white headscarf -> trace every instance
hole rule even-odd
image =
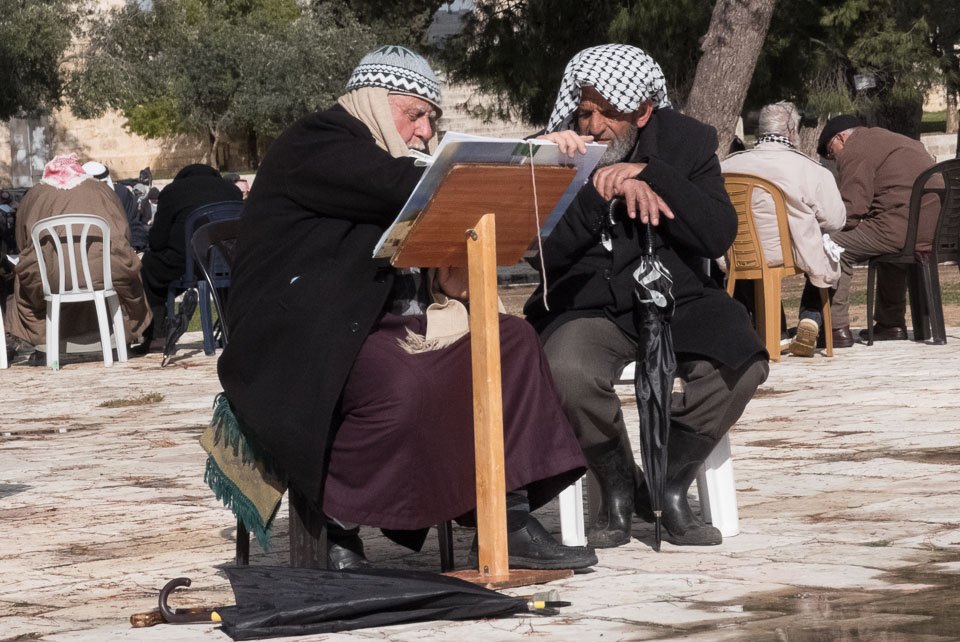
[[[667,94],[664,75],[659,65],[640,48],[619,44],[610,44],[585,49],[572,58],[566,67],[557,99],[546,130],[551,132],[572,128],[573,116],[579,105],[582,86],[591,86],[606,100],[623,113],[630,113],[638,110],[643,102],[650,99],[654,109],[672,107]]]
[[[105,182],[113,190],[113,185],[108,168],[104,164],[94,161],[90,161],[82,165],[83,170],[90,176],[102,182]]]

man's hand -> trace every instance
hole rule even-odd
[[[542,135],[537,137],[538,140],[546,140],[554,143],[558,145],[561,154],[565,154],[572,159],[576,153],[585,154],[586,150],[585,144],[594,141],[593,136],[582,136],[571,130],[566,130]]]
[[[655,226],[659,224],[661,214],[669,219],[674,219],[675,217],[668,205],[653,190],[646,182],[635,179],[626,179],[621,184],[621,188],[615,196],[623,196],[625,200],[629,218],[634,219],[639,218],[642,223],[649,223]]]
[[[449,297],[463,301],[469,300],[469,284],[468,271],[466,268],[450,267],[442,267],[437,269],[437,281],[440,289]]]
[[[622,188],[624,180],[635,178],[641,173],[646,166],[646,163],[618,163],[600,169],[595,172],[593,176],[593,182],[596,189],[605,200],[610,200],[617,195],[622,195]]]

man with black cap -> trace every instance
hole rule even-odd
[[[242,216],[227,316],[230,340],[219,361],[219,376],[241,432],[260,460],[287,478],[290,488],[327,518],[330,566],[346,569],[366,564],[357,524],[379,527],[397,541],[418,549],[429,526],[458,517],[469,524],[476,503],[470,353],[466,310],[460,300],[467,296],[464,270],[397,270],[373,257],[374,247],[387,226],[393,222],[423,173],[408,152],[435,148],[435,123],[440,113],[440,85],[426,60],[404,47],[386,46],[364,56],[335,107],[301,118],[275,141],[264,158]],[[585,463],[570,425],[563,415],[536,332],[520,318],[502,315],[500,324],[504,407],[505,470],[509,565],[516,568],[583,568],[597,563],[591,548],[560,546],[530,513],[584,473]]]
[[[831,308],[834,348],[852,347],[854,340],[849,325],[849,297],[853,266],[874,256],[899,251],[905,243],[911,191],[916,177],[935,162],[921,142],[879,127],[863,127],[859,119],[851,115],[840,115],[829,120],[819,138],[817,151],[821,155],[835,161],[840,191],[846,209],[847,225],[843,231],[831,234],[831,238],[845,250],[840,256],[841,274],[833,295]],[[905,323],[906,291],[906,270],[900,266],[884,262],[878,269],[875,340],[907,339]],[[917,250],[930,249],[939,210],[937,198],[931,194],[922,202],[917,237]],[[867,329],[861,331],[861,340],[866,338]]]
[[[599,169],[581,190],[543,245],[544,283],[528,301],[524,311],[545,340],[545,348],[559,394],[602,493],[599,517],[588,533],[590,545],[611,548],[630,542],[633,513],[653,522],[647,487],[640,481],[614,384],[625,365],[637,358],[638,331],[634,306],[635,273],[641,261],[645,222],[654,225],[656,253],[672,275],[676,304],[672,327],[681,392],[673,394],[663,523],[668,541],[681,545],[714,545],[722,543],[722,533],[693,514],[686,494],[702,463],[739,417],[768,372],[767,357],[743,306],[729,297],[705,272],[704,259],[715,259],[725,253],[737,234],[737,216],[724,187],[716,151],[718,143],[715,129],[671,109],[660,66],[639,48],[616,44],[585,49],[568,62],[546,137],[571,155],[585,150],[584,142],[591,140],[608,145]],[[610,203],[616,196],[625,200],[610,221]]]

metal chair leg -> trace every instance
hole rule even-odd
[[[452,527],[452,521],[446,521],[437,525],[441,563],[441,572],[448,572],[453,571],[455,566]]]

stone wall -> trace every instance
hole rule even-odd
[[[938,162],[941,161],[955,158],[956,154],[957,134],[927,134],[921,136],[921,140],[930,154],[934,156]]]

